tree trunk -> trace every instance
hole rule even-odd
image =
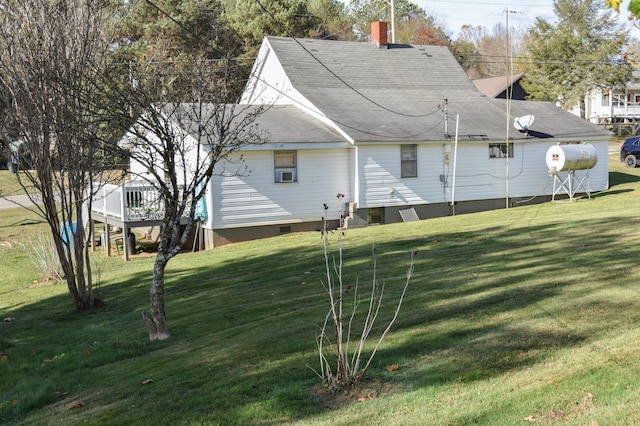
[[[165,268],[168,261],[167,256],[162,253],[158,253],[154,265],[150,294],[150,309],[151,313],[143,312],[143,319],[147,327],[150,341],[167,340],[170,336],[166,320],[164,301],[164,278]]]

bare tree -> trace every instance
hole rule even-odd
[[[521,47],[524,37],[522,29],[510,27],[508,33],[505,25],[499,23],[494,25],[491,31],[482,26],[476,26],[464,25],[455,44],[473,46],[473,54],[463,58],[463,66],[471,78],[480,78],[500,76],[506,73],[507,52],[509,52],[510,72],[522,72],[521,66],[516,59],[522,51]],[[509,48],[507,51],[507,40],[509,40]]]
[[[100,169],[98,162],[105,137],[112,133],[112,126],[106,112],[104,88],[101,84],[101,70],[105,69],[111,48],[106,28],[110,20],[108,1],[71,0],[65,1],[41,0],[4,0],[0,6],[0,88],[5,107],[4,140],[21,141],[22,160],[28,167],[20,175],[24,187],[49,225],[68,287],[77,309],[89,309],[101,302],[94,297],[88,248],[88,236],[81,223],[89,210],[82,207],[91,192],[91,182]]]
[[[150,312],[142,313],[151,341],[168,339],[170,335],[165,313],[164,294],[165,271],[168,261],[180,253],[197,221],[196,212],[197,203],[205,197],[206,189],[214,173],[243,173],[245,169],[241,157],[235,154],[245,145],[262,143],[267,135],[256,126],[256,120],[266,107],[209,102],[213,97],[226,100],[225,79],[234,74],[230,69],[220,69],[212,74],[201,62],[194,60],[189,79],[174,79],[168,76],[165,68],[161,77],[156,67],[148,68],[140,63],[134,91],[126,95],[133,101],[131,109],[139,111],[136,121],[125,138],[131,161],[135,166],[131,170],[143,170],[137,177],[145,180],[155,188],[159,194],[163,213],[157,254],[154,265],[150,291]],[[170,82],[182,81],[177,87]],[[177,102],[173,99],[187,100],[191,102]],[[217,80],[221,82],[215,91]]]

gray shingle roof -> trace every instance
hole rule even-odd
[[[301,142],[316,143],[344,143],[345,139],[330,127],[292,105],[273,105],[268,108],[257,116],[255,124],[261,129],[268,131],[270,141],[277,143],[297,143]]]
[[[599,136],[608,137],[612,134],[608,130],[592,124],[585,120],[558,107],[551,103],[518,100],[510,102],[510,139],[518,139],[525,138],[528,136],[519,132],[513,127],[514,118],[530,114],[534,115],[535,119],[529,130],[529,136],[535,138],[561,138],[579,141],[581,137],[592,136],[590,137]],[[491,102],[501,110],[504,114],[506,111],[507,102],[503,99],[491,99]]]
[[[283,143],[345,143],[345,139],[329,126],[323,123],[292,105],[273,105],[268,107],[256,105],[236,105],[184,103],[180,104],[167,104],[163,106],[164,112],[192,136],[197,137],[198,119],[208,123],[218,115],[224,114],[228,116],[232,114],[235,116],[230,128],[231,131],[242,128],[246,131],[251,127],[257,127],[264,142]],[[255,119],[250,119],[245,125],[239,124],[249,116],[256,114]],[[202,106],[202,113],[195,112]]]
[[[443,106],[447,98],[448,133],[452,137],[455,133],[456,114],[460,117],[458,137],[476,139],[481,135],[491,140],[503,140],[506,136],[506,118],[504,109],[478,91],[446,47],[423,45],[390,45],[388,49],[381,49],[370,43],[267,37],[269,43],[282,64],[294,87],[357,142],[372,141],[439,141],[450,140],[445,134]],[[543,127],[551,137],[564,137],[568,126],[576,136],[593,136],[594,132],[604,134],[603,130],[583,120],[574,120],[572,115],[550,104],[532,105],[528,102],[526,107],[548,116]],[[527,136],[519,134],[509,135],[514,138]]]

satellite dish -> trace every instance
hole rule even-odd
[[[527,115],[520,117],[516,117],[514,120],[514,126],[518,131],[523,132],[527,132],[529,128],[533,123],[535,118],[533,115]]]

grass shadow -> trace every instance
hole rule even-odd
[[[616,171],[609,171],[609,181],[610,187],[613,187],[619,185],[640,182],[640,176],[629,173],[625,173]]]

